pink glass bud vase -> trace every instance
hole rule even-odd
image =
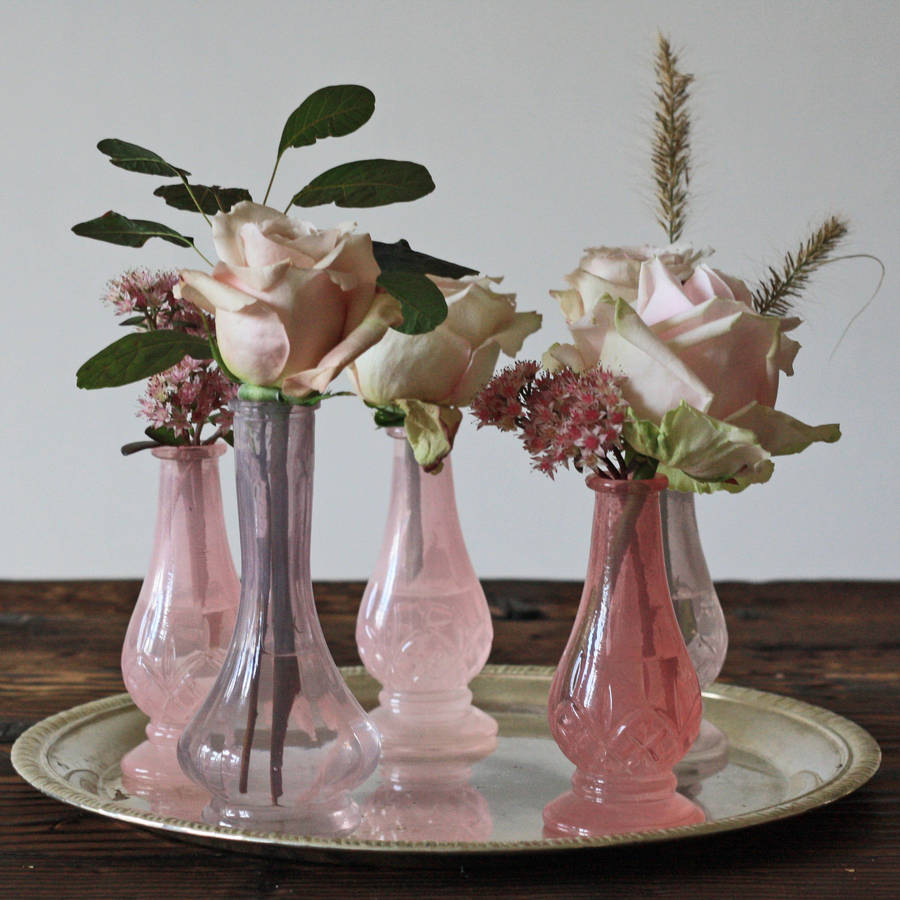
[[[177,742],[183,729],[202,703],[221,667],[233,631],[240,588],[229,549],[223,513],[218,458],[227,450],[223,442],[208,446],[159,447],[151,451],[160,462],[156,531],[150,566],[128,626],[121,659],[123,682],[136,705],[151,718],[146,728],[147,740],[124,756],[121,765],[124,787],[135,793],[166,785],[172,786],[185,783],[176,758]]]
[[[592,477],[587,483],[596,492],[592,540],[586,581],[573,628],[551,686],[548,711],[551,733],[566,757],[576,765],[571,790],[544,807],[544,824],[548,836],[593,836],[693,824],[704,820],[703,811],[677,792],[673,768],[697,737],[702,711],[699,683],[676,621],[666,582],[660,527],[659,494],[667,479],[613,481]]]
[[[179,760],[187,775],[212,796],[203,816],[206,822],[254,830],[316,835],[341,835],[356,828],[360,811],[348,794],[374,771],[380,752],[377,732],[345,684],[327,648],[315,608],[309,565],[314,449],[314,409],[275,402],[236,401],[234,427],[242,565],[242,590],[237,622],[222,670],[210,693],[179,741]]]
[[[695,494],[665,490],[660,495],[663,544],[668,584],[678,622],[702,690],[708,688],[718,676],[724,663],[728,646],[728,635],[724,614],[708,569],[699,534],[695,508]],[[725,733],[703,718],[699,736],[679,766],[679,778],[683,783],[709,776],[727,765],[728,743]]]
[[[485,595],[468,556],[458,518],[450,459],[446,458],[439,474],[425,473],[417,463],[400,427],[387,431],[394,444],[390,508],[381,551],[364,594],[357,621],[356,638],[360,656],[368,672],[382,685],[379,706],[370,713],[382,736],[383,755],[386,760],[450,760],[474,762],[490,753],[496,746],[497,722],[472,705],[468,682],[485,666],[494,634]]]

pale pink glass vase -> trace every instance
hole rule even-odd
[[[314,446],[314,408],[281,403],[236,401],[234,427],[242,565],[242,591],[237,623],[224,665],[210,693],[179,741],[179,760],[186,773],[212,796],[203,816],[206,822],[255,830],[314,835],[338,835],[350,832],[359,823],[359,810],[348,794],[374,771],[380,752],[377,732],[345,684],[327,648],[315,608],[309,564]]]
[[[724,614],[709,572],[700,539],[695,510],[695,494],[665,490],[660,495],[662,532],[667,579],[678,622],[702,690],[706,689],[715,681],[723,666],[728,646],[728,635]],[[703,719],[698,737],[679,766],[679,782],[685,783],[709,776],[727,765],[728,743],[727,736],[707,719]]]
[[[470,784],[470,768],[466,763],[439,761],[402,762],[382,767],[382,781],[373,793],[363,803],[363,820],[354,837],[388,841],[483,842],[491,837],[493,822],[488,802],[482,793]]]
[[[240,588],[228,545],[223,513],[218,461],[227,448],[222,442],[207,446],[159,447],[151,452],[161,461],[155,538],[150,566],[128,626],[121,657],[124,684],[136,705],[151,718],[146,728],[147,740],[124,756],[121,763],[123,786],[132,793],[143,794],[149,789],[182,785],[185,781],[176,759],[177,742],[183,729],[202,703],[221,667],[233,631]]]
[[[483,591],[469,559],[458,518],[450,459],[446,458],[439,474],[426,474],[417,463],[400,427],[387,430],[394,443],[390,509],[381,551],[363,596],[357,622],[356,637],[359,654],[368,672],[382,685],[379,705],[370,713],[382,736],[383,755],[386,760],[449,760],[474,762],[490,753],[496,746],[497,722],[472,704],[468,682],[482,669],[489,655],[493,636],[491,619]]]
[[[548,711],[550,730],[561,750],[576,766],[571,790],[544,807],[545,832],[552,836],[593,836],[683,825],[703,821],[703,811],[677,792],[673,768],[697,737],[702,711],[699,683],[678,626],[667,587],[660,530],[659,494],[667,479],[612,481],[593,477],[587,483],[596,492],[591,549],[586,579],[575,623],[551,686]]]

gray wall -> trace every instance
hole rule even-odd
[[[421,202],[358,213],[360,226],[386,241],[405,235],[421,248],[506,276],[505,287],[519,292],[520,308],[543,311],[546,325],[523,349],[533,357],[566,332],[549,294],[589,244],[658,241],[646,157],[656,28],[670,34],[695,76],[696,195],[687,237],[717,247],[716,266],[751,279],[832,209],[854,222],[850,249],[880,255],[889,269],[882,291],[831,355],[850,318],[867,302],[879,274],[874,263],[852,260],[825,269],[805,301],[796,376],[783,382],[778,406],[810,423],[840,421],[844,439],[779,461],[773,481],[741,495],[702,498],[699,516],[710,566],[716,578],[898,577],[898,517],[893,482],[897,444],[898,226],[898,11],[893,2],[533,2],[196,2],[5,2],[1,41],[5,231],[0,248],[5,279],[2,426],[3,515],[0,536],[0,577],[138,577],[147,566],[155,512],[156,462],[148,453],[123,460],[117,447],[140,436],[135,387],[89,393],[75,390],[74,371],[86,357],[121,333],[100,300],[106,280],[129,266],[196,266],[194,254],[160,243],[135,251],[75,238],[68,227],[112,208],[134,217],[160,218],[207,241],[202,220],[165,209],[151,194],[153,179],[116,170],[94,149],[98,138],[113,136],[150,146],[209,182],[247,185],[261,197],[285,117],[306,94],[325,84],[354,81],[372,87],[379,101],[373,121],[354,135],[287,155],[273,193],[279,202],[328,165],[368,155],[413,159],[429,165],[439,189]],[[585,567],[592,497],[574,474],[551,481],[533,473],[512,436],[476,431],[469,422],[460,433],[455,458],[458,500],[473,561],[481,575],[581,578]],[[319,415],[313,572],[323,578],[364,578],[374,558],[386,512],[390,441],[374,431],[362,406],[348,399],[330,402]],[[222,472],[231,530],[236,530],[230,457]],[[322,207],[308,216],[322,226],[346,219],[347,212]]]

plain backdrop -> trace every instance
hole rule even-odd
[[[752,283],[828,213],[840,211],[853,222],[847,252],[875,253],[888,267],[882,290],[837,345],[847,325],[871,297],[880,272],[870,260],[850,260],[824,268],[803,302],[796,375],[783,381],[777,406],[809,423],[841,422],[843,440],[779,460],[772,481],[739,494],[702,497],[698,504],[704,547],[714,578],[898,577],[898,506],[893,485],[898,446],[898,186],[899,11],[895,2],[769,2],[450,0],[355,2],[65,2],[4,0],[2,35],[3,308],[0,578],[141,576],[149,559],[155,513],[157,462],[147,453],[124,459],[117,448],[141,436],[136,385],[107,391],[77,391],[74,371],[89,355],[122,334],[101,298],[106,281],[128,267],[197,267],[195,254],[157,241],[138,251],[74,237],[70,225],[113,209],[131,217],[162,220],[212,247],[202,219],[166,208],[151,192],[161,180],[112,168],[94,145],[113,136],[152,148],[207,183],[242,185],[262,197],[285,118],[307,94],[325,84],[360,82],[377,94],[374,119],[353,135],[286,154],[272,196],[280,206],[313,175],[341,162],[380,155],[427,164],[438,189],[422,201],[354,213],[326,206],[303,213],[321,227],[356,217],[360,227],[386,242],[405,236],[418,248],[505,277],[504,288],[518,292],[520,308],[541,310],[545,328],[527,341],[522,355],[536,357],[567,332],[549,290],[560,286],[588,245],[663,241],[654,219],[648,155],[657,28],[668,34],[694,75],[695,194],[685,238],[717,249],[713,264]],[[459,509],[474,566],[482,576],[581,578],[586,568],[592,496],[575,473],[549,480],[533,472],[514,437],[475,428],[466,421],[453,456]],[[377,552],[387,508],[391,441],[375,430],[365,409],[355,398],[331,401],[319,412],[312,569],[318,579],[365,579]],[[221,467],[229,530],[238,549],[231,454]]]

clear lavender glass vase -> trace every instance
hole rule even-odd
[[[708,688],[720,673],[727,653],[728,635],[724,614],[709,572],[700,540],[696,516],[694,494],[665,490],[660,497],[660,505],[666,574],[678,622],[702,689]],[[697,740],[679,766],[679,776],[686,779],[704,777],[722,768],[727,763],[728,741],[724,733],[704,718]]]
[[[472,704],[468,683],[483,667],[489,655],[493,636],[492,622],[483,591],[469,559],[458,518],[450,459],[445,459],[441,473],[426,474],[417,463],[401,427],[386,430],[395,443],[390,507],[381,551],[363,596],[357,622],[356,637],[360,656],[368,672],[381,683],[380,704],[370,713],[382,736],[384,760],[450,760],[474,762],[490,753],[496,746],[497,722]]]
[[[590,559],[576,620],[550,689],[548,712],[550,731],[562,751],[576,766],[571,789],[543,808],[547,836],[594,836],[703,822],[703,811],[677,791],[673,768],[697,737],[702,711],[699,685],[676,620],[667,587],[663,560],[658,497],[666,479],[612,481],[593,477],[587,483],[596,492]]]
[[[125,755],[121,764],[123,787],[134,794],[185,784],[185,780],[176,760],[177,741],[183,729],[202,703],[221,667],[232,635],[238,604],[240,587],[229,549],[223,513],[218,458],[227,450],[223,442],[207,446],[160,447],[151,451],[160,462],[156,531],[150,565],[127,629],[121,657],[122,673],[126,688],[137,706],[151,718],[146,728],[147,740]]]
[[[223,668],[211,692],[179,741],[179,762],[189,777],[212,795],[204,814],[205,821],[257,830],[323,835],[347,834],[359,823],[359,810],[348,794],[374,771],[380,752],[377,732],[342,679],[330,655],[316,614],[309,565],[314,445],[314,409],[273,402],[236,401],[234,428],[242,560],[242,591],[237,623]]]

